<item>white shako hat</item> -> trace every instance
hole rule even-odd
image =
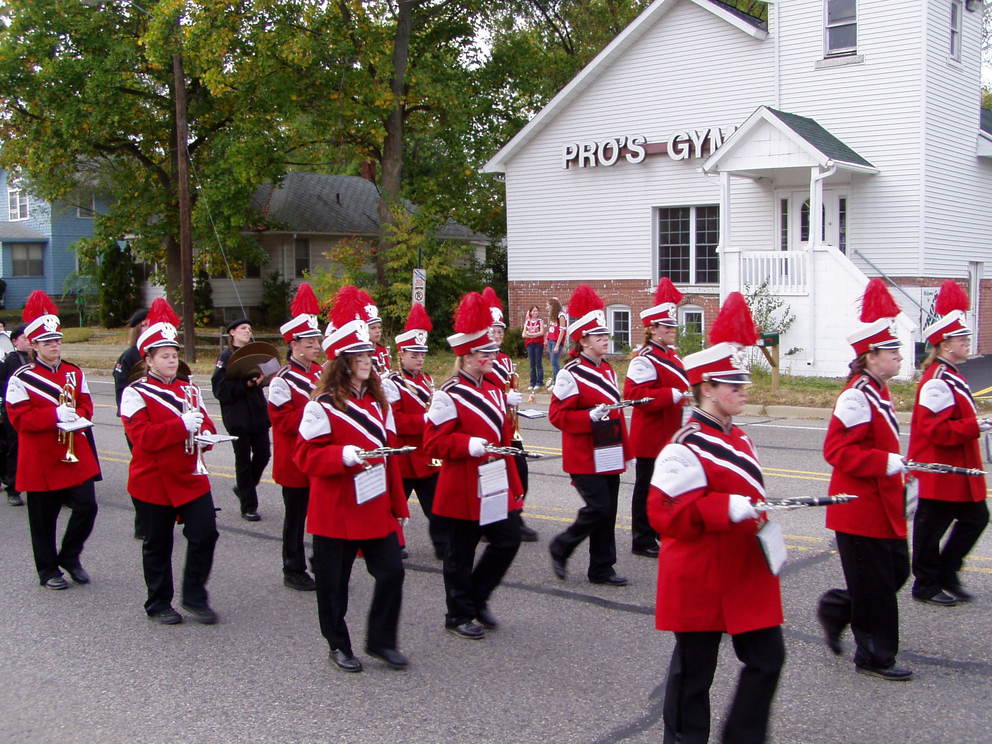
[[[329,360],[345,353],[374,352],[374,346],[371,342],[360,290],[352,285],[345,285],[336,294],[331,312],[330,323],[321,345]]]
[[[409,311],[404,332],[397,335],[394,339],[398,350],[405,350],[413,352],[428,352],[427,344],[429,332],[434,327],[422,303],[414,303]]]
[[[753,345],[757,340],[757,333],[752,316],[744,298],[739,292],[733,292],[728,295],[711,327],[709,334],[710,347],[687,356],[682,360],[691,386],[704,382],[740,384],[750,384],[751,380],[748,371],[742,363],[741,352],[745,347]]]
[[[936,346],[942,341],[948,338],[972,335],[972,331],[965,323],[966,313],[970,308],[970,300],[962,288],[953,280],[947,279],[942,285],[935,302],[935,310],[941,317],[924,329],[923,335],[932,346]]]
[[[870,280],[863,295],[860,319],[865,325],[847,338],[857,356],[874,350],[899,348],[901,343],[895,333],[894,324],[896,317],[901,311],[882,280],[876,277]]]
[[[660,325],[672,327],[678,327],[677,307],[683,298],[682,294],[674,285],[668,277],[662,277],[655,292],[654,300],[655,305],[639,313],[641,319],[644,326]]]
[[[471,292],[462,297],[456,312],[454,326],[456,333],[446,338],[456,355],[461,356],[477,351],[498,352],[500,347],[489,337],[489,329],[492,324],[492,316],[489,305],[479,292]]]
[[[298,287],[294,298],[290,306],[291,319],[279,328],[280,333],[287,344],[294,340],[310,337],[318,337],[322,336],[319,325],[320,304],[310,284],[304,281]]]

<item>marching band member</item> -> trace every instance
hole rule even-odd
[[[416,446],[417,451],[397,457],[407,500],[414,491],[428,523],[428,530],[436,558],[442,561],[448,544],[440,519],[432,511],[440,466],[423,452],[423,442],[426,425],[425,417],[434,391],[433,377],[423,371],[428,345],[428,335],[433,325],[423,305],[415,302],[409,312],[404,332],[395,337],[399,365],[399,369],[389,373],[388,378],[398,392],[398,399],[392,406],[398,446]]]
[[[296,465],[293,459],[304,409],[320,376],[323,367],[316,361],[321,352],[321,334],[318,321],[320,306],[310,284],[303,281],[299,286],[290,308],[292,318],[280,327],[280,332],[289,349],[288,362],[273,377],[269,384],[268,411],[273,430],[273,479],[281,486],[285,511],[282,544],[283,580],[285,586],[299,591],[314,591],[317,584],[307,572],[304,545],[304,535],[309,493],[308,478]]]
[[[506,411],[506,393],[489,375],[498,347],[489,336],[491,317],[489,306],[479,293],[473,292],[462,298],[455,319],[455,334],[447,338],[456,356],[455,374],[435,392],[427,416],[424,444],[427,455],[443,460],[432,510],[442,521],[449,543],[443,567],[447,609],[445,627],[451,634],[476,641],[485,637],[485,629],[496,629],[498,622],[489,608],[490,597],[512,563],[520,544],[521,487],[516,468],[508,466],[507,456],[488,454],[485,445],[510,446],[512,435],[512,422]],[[489,541],[477,563],[475,551],[482,535]]]
[[[217,432],[202,403],[202,393],[192,381],[177,377],[179,363],[178,318],[165,299],[157,298],[148,311],[149,326],[138,339],[137,346],[146,363],[147,375],[126,387],[121,398],[121,416],[126,434],[133,446],[129,469],[128,490],[144,531],[142,551],[143,571],[148,593],[144,608],[149,617],[167,625],[182,623],[182,617],[172,606],[173,591],[172,558],[174,529],[178,516],[182,521],[187,548],[183,577],[181,606],[199,623],[214,624],[219,619],[209,604],[206,583],[210,573],[218,534],[209,478],[200,472],[200,446],[192,439],[202,431]]]
[[[845,493],[858,496],[855,501],[826,508],[826,528],[834,530],[847,588],[829,590],[820,598],[817,613],[829,648],[839,656],[841,632],[850,623],[856,642],[855,671],[893,681],[910,680],[912,671],[896,666],[899,638],[897,594],[909,576],[904,484],[905,465],[900,455],[899,430],[886,382],[899,373],[901,361],[900,342],[892,333],[891,324],[900,310],[880,278],[871,279],[864,295],[860,319],[865,325],[848,339],[856,354],[847,383],[837,400],[824,442],[824,456],[833,468],[829,489],[831,494]]]
[[[258,375],[243,379],[235,379],[227,377],[227,365],[232,353],[252,342],[252,325],[248,318],[239,318],[228,324],[226,331],[229,336],[229,346],[221,352],[211,379],[213,394],[220,404],[223,423],[229,433],[238,437],[233,443],[235,458],[236,485],[233,490],[239,501],[241,517],[247,521],[259,521],[257,487],[271,455],[269,436],[270,425],[266,401],[261,387],[262,377]]]
[[[587,576],[591,583],[625,587],[629,580],[615,573],[616,554],[615,531],[620,475],[625,471],[628,445],[625,419],[621,410],[607,410],[606,406],[621,401],[615,372],[605,359],[609,346],[609,329],[605,326],[604,301],[587,285],[579,285],[568,304],[571,321],[566,332],[574,343],[572,354],[575,358],[562,367],[553,387],[549,413],[549,421],[562,432],[563,467],[585,504],[579,511],[573,525],[553,539],[549,547],[553,571],[559,579],[565,580],[567,562],[578,545],[588,536],[590,559]]]
[[[61,359],[62,332],[56,306],[44,291],[36,290],[30,294],[23,310],[24,334],[30,343],[34,360],[13,372],[8,382],[5,398],[5,410],[19,440],[15,489],[27,493],[28,519],[35,562],[41,586],[51,589],[66,589],[68,585],[60,569],[64,568],[77,584],[87,584],[91,579],[80,563],[80,555],[93,527],[97,512],[94,484],[102,476],[91,431],[63,432],[57,424],[72,424],[80,418],[92,419],[94,408],[84,374],[79,367]],[[68,507],[71,511],[60,549],[56,550],[57,519],[62,506]]]
[[[18,436],[10,421],[9,416],[3,413],[2,424],[6,447],[0,460],[0,477],[6,488],[8,504],[12,506],[23,506],[24,502],[15,486],[18,454]],[[10,336],[14,349],[7,354],[0,363],[0,393],[6,391],[8,382],[13,372],[31,361],[31,345],[24,332],[26,325],[22,323],[12,330]],[[0,399],[0,410],[3,410],[3,401]]]
[[[631,501],[632,523],[632,554],[655,558],[659,554],[658,537],[648,522],[646,506],[647,496],[656,457],[682,424],[683,401],[690,387],[675,346],[678,325],[677,306],[683,297],[668,277],[662,277],[655,293],[655,305],[639,313],[645,329],[645,344],[629,363],[623,394],[625,399],[652,398],[652,402],[634,407],[631,417],[630,437],[632,453],[636,460],[636,477]]]
[[[354,655],[346,620],[351,569],[359,549],[363,552],[366,568],[376,581],[368,616],[365,652],[397,670],[407,667],[408,659],[396,648],[404,574],[398,537],[399,521],[409,516],[398,469],[382,457],[367,457],[362,451],[385,447],[394,431],[393,417],[378,376],[372,372],[373,350],[357,289],[349,285],[338,291],[332,312],[330,331],[321,342],[328,360],[301,419],[295,462],[311,483],[306,528],[314,537],[312,563],[317,585],[317,606],[321,632],[329,644],[331,661],[344,672],[361,672],[363,663]]]
[[[983,468],[979,442],[980,432],[992,429],[992,422],[977,419],[975,405],[967,381],[957,366],[968,359],[971,331],[964,323],[964,313],[971,307],[968,297],[955,281],[946,280],[936,300],[936,310],[942,317],[923,331],[932,351],[923,364],[923,375],[919,383],[913,412],[908,453],[911,461],[934,462],[978,469]],[[964,559],[979,539],[989,519],[984,478],[963,475],[920,472],[915,474],[919,487],[919,500],[914,520],[912,566],[914,580],[912,595],[916,600],[948,607],[972,599],[971,593],[962,587],[958,575]],[[950,527],[950,534],[941,549],[941,540]]]
[[[129,378],[133,369],[141,360],[141,354],[137,347],[137,339],[148,327],[147,317],[148,313],[147,309],[142,308],[134,312],[128,322],[129,330],[127,347],[120,355],[113,370],[114,388],[117,407],[117,416],[120,417],[120,403],[124,390],[129,383]],[[134,523],[134,538],[140,540],[145,539],[136,511]],[[125,434],[125,440],[130,452],[132,448],[132,444]]]
[[[522,394],[517,390],[518,376],[516,365],[510,356],[500,349],[492,365],[492,374],[507,396],[507,407],[515,410],[523,400]],[[481,294],[489,306],[492,317],[492,323],[489,334],[497,346],[501,346],[505,336],[506,325],[503,313],[503,305],[493,288],[486,286]],[[529,486],[529,470],[526,457],[522,454],[513,457],[523,491],[522,498],[526,499]],[[537,542],[539,537],[537,531],[526,525],[521,513],[520,528],[522,542]],[[524,447],[514,413],[514,424],[512,446],[522,451]]]
[[[377,306],[369,294],[363,290],[360,290],[363,302],[364,319],[367,324],[371,341],[374,345],[373,359],[374,371],[381,377],[385,377],[391,368],[391,358],[389,348],[381,342],[383,325],[381,317]]]
[[[705,743],[709,740],[710,720],[709,692],[716,666],[722,634],[729,633],[737,658],[744,664],[724,726],[723,742],[765,742],[770,710],[784,661],[783,620],[779,581],[769,568],[755,535],[766,520],[752,505],[766,500],[761,468],[753,443],[731,420],[744,409],[750,377],[737,358],[742,347],[757,341],[753,321],[741,294],[731,292],[710,331],[711,347],[685,357],[685,367],[695,402],[691,417],[659,454],[651,479],[648,501],[649,521],[661,537],[655,627],[675,633],[675,646],[669,666],[664,703],[665,742]]]

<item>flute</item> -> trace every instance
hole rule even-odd
[[[485,451],[490,454],[514,456],[521,455],[531,459],[538,459],[543,458],[544,454],[522,450],[509,446],[502,446],[486,444]]]
[[[367,459],[384,457],[392,455],[405,454],[415,451],[418,447],[410,445],[398,447],[383,447],[366,450],[358,450],[357,455],[363,459]]]
[[[651,397],[644,397],[644,398],[629,400],[621,400],[620,402],[612,404],[603,404],[603,412],[617,410],[651,402],[654,399]]]
[[[908,470],[924,472],[947,474],[954,474],[978,477],[986,476],[988,473],[982,469],[957,466],[941,463],[923,463],[910,460],[905,462]]]
[[[835,494],[824,496],[796,497],[756,503],[752,505],[756,511],[761,512],[796,509],[798,508],[826,506],[847,503],[858,497],[852,494]]]

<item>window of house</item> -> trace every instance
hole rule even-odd
[[[309,239],[303,238],[296,238],[294,241],[294,277],[303,277],[305,272],[309,271],[310,267],[310,243]]]
[[[704,329],[703,312],[702,308],[692,305],[683,305],[679,310],[681,333],[702,336]]]
[[[82,198],[80,203],[76,209],[76,216],[80,219],[93,219],[95,215],[96,211],[95,196],[91,194],[87,197]]]
[[[12,276],[21,277],[44,276],[43,243],[11,243],[6,245],[10,251],[12,266]]]
[[[719,240],[719,207],[715,205],[702,206],[658,208],[658,276],[667,276],[676,284],[719,284],[719,257],[717,251]]]
[[[952,60],[961,61],[961,50],[962,28],[963,9],[961,0],[951,0],[950,5],[950,18],[949,55]]]
[[[610,353],[625,353],[631,349],[631,313],[629,307],[620,305],[611,305],[606,309],[607,321],[610,332]]]
[[[780,234],[780,249],[784,251],[789,250],[789,199],[785,198],[780,200],[780,224],[779,228]]]
[[[240,262],[234,262],[232,269],[240,269],[240,278],[260,278],[261,274],[261,265],[247,261]],[[211,278],[218,279],[224,279],[229,277],[226,263],[221,262],[221,265],[209,272]]]
[[[825,56],[829,56],[853,54],[857,51],[857,0],[825,0]]]
[[[847,238],[847,201],[846,197],[839,197],[838,202],[838,247],[841,253],[846,254]]]
[[[28,193],[13,184],[8,186],[8,197],[9,221],[16,221],[29,219]]]
[[[800,212],[800,242],[805,243],[809,241],[810,223],[810,200],[808,199],[803,202]],[[821,206],[821,235],[820,240],[825,242],[826,214],[825,204]]]

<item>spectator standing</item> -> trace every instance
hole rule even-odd
[[[543,358],[545,329],[543,320],[540,316],[538,306],[532,305],[526,314],[522,331],[530,369],[529,401],[533,401],[535,391],[543,386]]]
[[[546,306],[548,317],[546,340],[547,344],[547,351],[551,365],[551,376],[547,383],[548,387],[552,386],[560,368],[560,357],[565,338],[564,330],[568,324],[567,316],[563,310],[560,301],[557,297],[551,297]]]

